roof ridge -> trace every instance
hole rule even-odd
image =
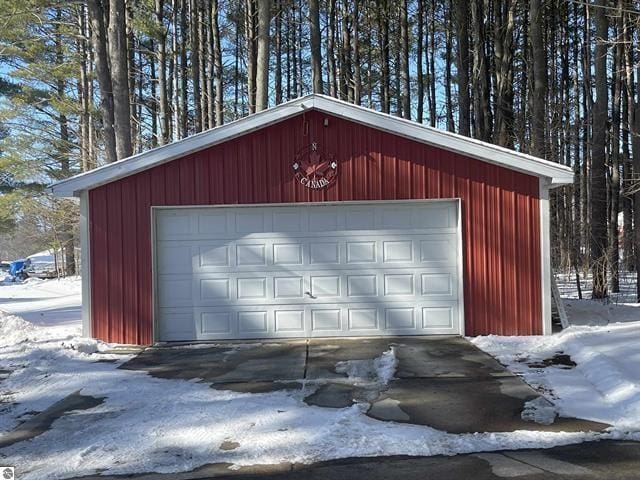
[[[105,184],[241,136],[251,131],[264,128],[292,117],[306,110],[316,110],[386,132],[484,161],[535,176],[551,179],[551,183],[559,185],[573,182],[573,172],[569,167],[524,153],[418,123],[321,94],[311,93],[267,109],[179,140],[94,169],[55,183],[48,190],[60,197],[77,196],[79,192]]]

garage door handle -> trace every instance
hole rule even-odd
[[[307,291],[304,293],[309,296],[309,298],[314,299],[318,298],[310,293],[312,292]]]

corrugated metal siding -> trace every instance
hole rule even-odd
[[[467,335],[488,334],[540,334],[542,329],[540,246],[539,185],[537,178],[422,144],[317,112],[308,112],[275,125],[90,191],[90,199],[93,333],[96,337],[111,342],[148,344],[152,342],[151,206],[268,203],[324,201],[444,198],[462,198],[463,215],[465,327]],[[291,167],[295,152],[314,141],[326,151],[334,154],[339,163],[339,175],[336,183],[324,190],[309,190],[295,181]],[[323,126],[324,118],[329,118],[329,126]]]

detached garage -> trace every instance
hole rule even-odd
[[[318,95],[310,95],[237,121],[57,183],[50,188],[56,196],[80,196],[83,267],[83,313],[85,334],[110,342],[148,344],[153,342],[261,338],[452,334],[538,334],[551,332],[548,189],[573,182],[571,170],[564,166]]]

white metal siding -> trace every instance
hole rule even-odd
[[[161,341],[292,337],[450,334],[461,333],[459,233],[457,200],[425,202],[385,202],[341,204],[157,209],[155,213],[156,261],[156,311],[157,339]]]

